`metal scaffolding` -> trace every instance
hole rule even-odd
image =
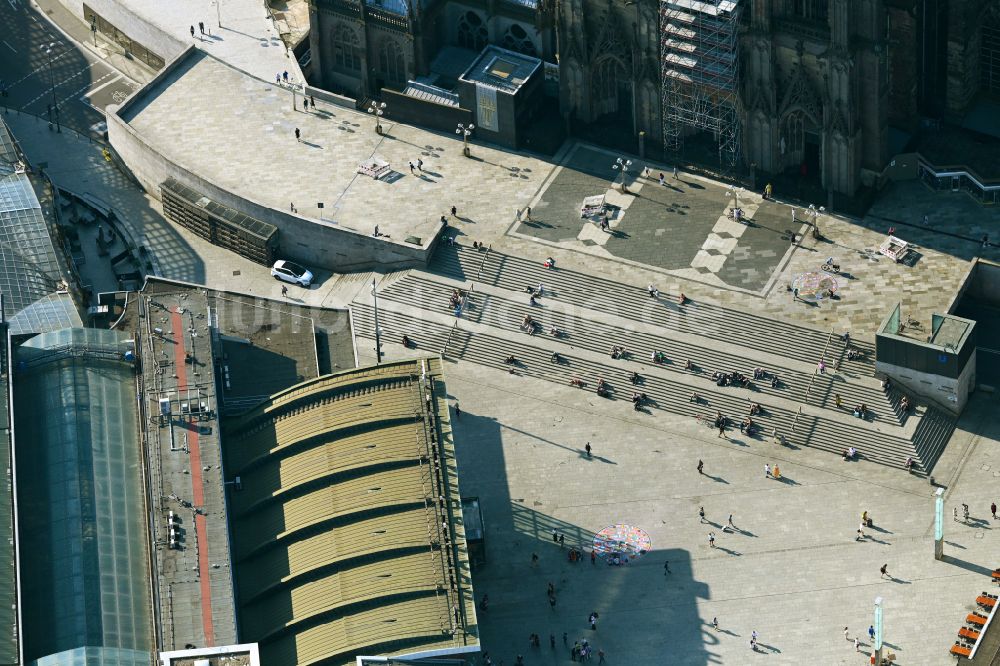
[[[734,166],[740,157],[740,123],[738,87],[738,56],[739,0],[700,1],[696,0],[660,0],[662,110],[664,145],[667,151],[677,151],[682,147],[684,135],[689,128],[711,132],[717,141],[720,161]]]

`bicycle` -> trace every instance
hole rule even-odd
[[[903,332],[908,328],[918,331],[922,331],[923,329],[922,324],[911,316],[907,314],[906,320],[900,323],[899,328],[899,332]]]

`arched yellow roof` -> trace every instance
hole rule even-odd
[[[265,664],[349,664],[356,655],[406,654],[445,649],[465,650],[477,648],[475,615],[444,384],[438,359],[420,359],[348,371],[311,380],[276,394],[250,412],[224,425],[227,476],[241,476],[241,490],[230,492],[235,574],[239,592],[241,639],[258,642]]]

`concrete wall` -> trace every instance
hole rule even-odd
[[[963,411],[969,395],[975,387],[977,353],[974,349],[970,359],[956,380],[937,375],[915,371],[911,369],[878,361],[875,365],[876,372],[890,377],[893,383],[904,387],[907,392],[929,400],[939,407],[957,416]]]
[[[328,222],[323,222],[281,210],[276,210],[216,186],[205,176],[193,172],[163,156],[119,116],[126,112],[133,103],[142,103],[140,92],[118,107],[109,107],[107,117],[109,140],[117,153],[147,191],[159,200],[160,184],[171,176],[218,202],[238,210],[250,216],[274,225],[279,229],[279,256],[297,261],[311,268],[321,268],[337,272],[347,272],[377,268],[398,269],[425,267],[438,241],[440,234],[418,246],[393,239],[378,238]],[[168,63],[151,85],[174,70],[185,59],[181,57]]]
[[[168,63],[183,52],[189,45],[176,39],[131,10],[120,0],[86,0],[86,4],[95,12],[111,23],[133,40],[138,42],[164,59]],[[83,4],[85,0],[58,0],[82,20],[84,20]]]
[[[382,99],[386,102],[388,112],[386,117],[390,120],[416,125],[450,133],[454,133],[458,123],[467,124],[472,122],[472,111],[463,108],[448,106],[408,96],[398,92],[382,88]]]
[[[984,260],[978,260],[974,270],[963,287],[965,291],[964,295],[993,306],[1000,307],[1000,265]]]

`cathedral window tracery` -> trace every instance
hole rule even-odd
[[[504,48],[531,56],[537,57],[537,51],[528,34],[523,27],[517,24],[511,24],[502,38],[501,44]]]
[[[399,84],[404,83],[407,77],[406,73],[405,58],[399,45],[395,40],[387,39],[381,43],[379,51],[379,70],[388,82]]]
[[[828,9],[828,0],[791,0],[791,9],[794,16],[812,20],[823,21],[827,21]]]
[[[358,34],[345,25],[341,24],[334,29],[332,39],[335,67],[344,70],[359,71],[361,67],[361,52]]]
[[[474,12],[470,11],[464,14],[459,20],[458,31],[458,45],[465,48],[478,52],[485,48],[488,42],[488,32],[485,24],[480,16]]]

